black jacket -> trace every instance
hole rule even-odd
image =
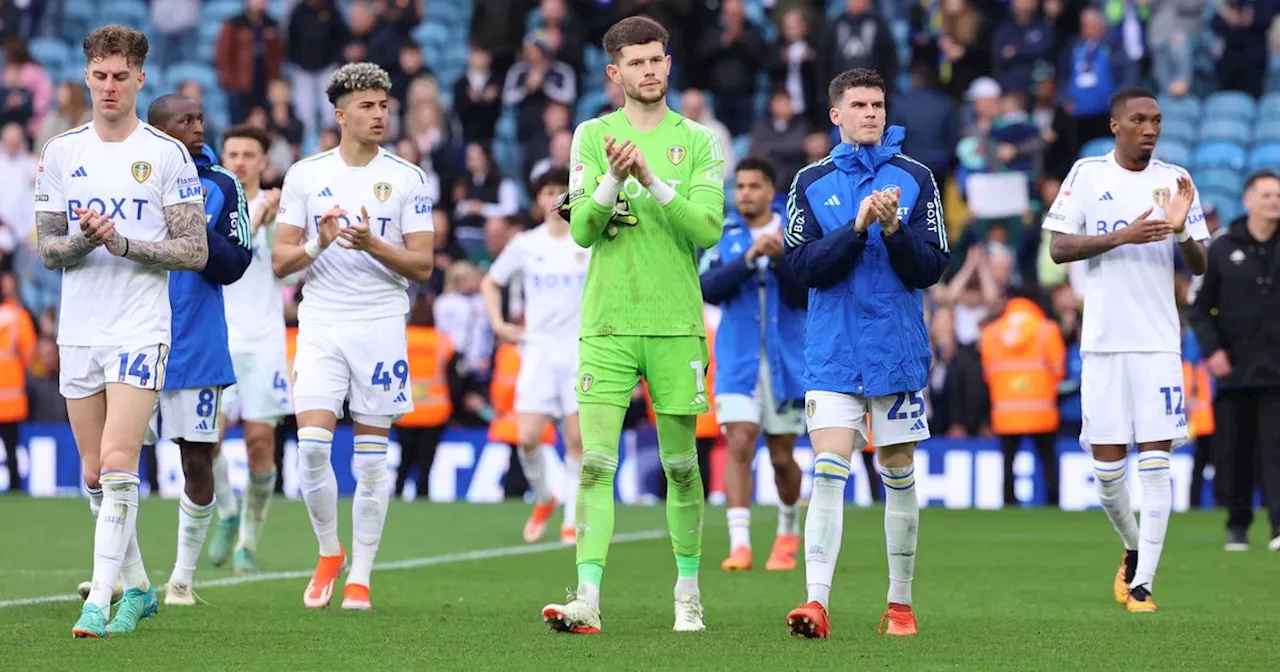
[[[1190,321],[1205,358],[1224,348],[1231,362],[1232,373],[1219,381],[1219,390],[1236,390],[1280,386],[1280,348],[1275,345],[1280,339],[1280,245],[1280,232],[1264,242],[1252,238],[1242,217],[1231,224],[1227,232],[1214,240],[1208,248],[1208,269],[1191,298]]]

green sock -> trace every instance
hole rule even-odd
[[[605,404],[580,404],[579,420],[584,446],[576,511],[579,533],[577,537],[576,556],[580,584],[585,583],[598,587],[601,581],[614,526],[614,479],[617,468],[617,456],[622,424],[626,409]]]
[[[667,503],[667,520],[680,577],[696,576],[702,545],[702,532],[705,510],[702,479],[698,466],[696,447],[696,416],[657,415],[657,428],[661,461],[668,482]]]

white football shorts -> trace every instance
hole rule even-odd
[[[905,393],[868,398],[862,395],[825,391],[808,391],[806,395],[805,413],[809,432],[825,428],[840,428],[853,429],[867,441],[874,439],[875,446],[890,446],[923,441],[930,437],[923,392]],[[870,414],[870,437],[867,432],[867,418]]]
[[[229,424],[244,421],[276,426],[282,418],[293,414],[292,387],[288,370],[287,357],[283,350],[231,353],[237,383],[223,391],[222,412]]]
[[[145,346],[60,346],[59,390],[64,398],[71,399],[86,398],[104,390],[107,383],[118,383],[149,390],[159,390],[163,389],[169,346],[162,344]]]
[[[576,341],[571,348],[558,348],[553,345],[525,344],[521,350],[521,361],[516,383],[514,410],[518,413],[541,414],[556,418],[562,418],[579,413],[575,387],[578,367]]]
[[[779,409],[772,388],[772,381],[767,359],[762,357],[757,383],[753,394],[716,394],[715,399],[717,420],[722,426],[734,423],[753,423],[759,425],[764,434],[773,436],[782,435],[798,435],[804,432],[805,425],[803,412],[798,408],[790,407]]]
[[[1083,420],[1082,445],[1129,445],[1150,442],[1173,441],[1175,448],[1188,440],[1181,356],[1177,354],[1158,352],[1134,352],[1130,353],[1082,353],[1081,399]]]
[[[150,420],[145,444],[154,446],[160,439],[177,440],[199,443],[217,443],[220,437],[220,428],[218,421],[222,390],[216,387],[174,390],[163,390],[159,393],[158,402]]]
[[[362,322],[305,322],[300,324],[293,372],[294,408],[297,413],[313,410],[328,410],[341,418],[344,401],[348,401],[354,419],[367,425],[373,422],[360,419],[375,416],[393,421],[414,409],[407,357],[406,321],[404,317],[394,316]]]

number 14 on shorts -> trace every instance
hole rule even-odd
[[[386,361],[377,361],[372,375],[371,384],[375,386],[381,386],[385,390],[390,390],[393,377],[399,381],[399,387],[402,389],[407,386],[409,379],[409,368],[406,360],[396,360],[388,370]]]

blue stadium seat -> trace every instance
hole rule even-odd
[[[1233,142],[1214,142],[1202,143],[1195,152],[1195,167],[1199,169],[1219,167],[1234,169],[1238,171],[1244,169],[1246,161],[1246,150],[1241,146]]]
[[[1194,121],[1187,119],[1166,117],[1162,125],[1161,140],[1161,146],[1168,140],[1186,144],[1194,144],[1198,138],[1198,130]]]
[[[57,82],[64,82],[83,83],[85,80],[85,64],[81,61],[70,61],[55,73]],[[54,73],[50,72],[51,77],[54,77]]]
[[[1242,145],[1248,145],[1252,138],[1252,131],[1250,123],[1237,118],[1220,118],[1208,113],[1201,127],[1201,142],[1224,141]]]
[[[1200,193],[1202,205],[1207,205],[1211,204],[1216,210],[1220,221],[1225,225],[1243,213],[1243,207],[1238,197],[1233,196],[1216,192]]]
[[[211,22],[220,24],[224,21],[240,14],[244,11],[244,3],[239,0],[212,0],[205,3],[202,8],[201,15],[201,19],[202,23],[206,23]]]
[[[1246,93],[1235,91],[1222,91],[1212,95],[1206,100],[1204,108],[1204,116],[1208,119],[1214,120],[1221,119],[1234,119],[1252,123],[1256,112],[1256,101]]]
[[[1177,141],[1167,137],[1167,132],[1162,137],[1157,147],[1156,154],[1160,160],[1180,166],[1188,166],[1192,164],[1193,160],[1193,154],[1190,148],[1190,144]]]
[[[1196,123],[1201,115],[1201,103],[1197,98],[1189,96],[1182,97],[1161,97],[1159,101],[1163,118],[1165,123],[1175,119]]]
[[[1197,170],[1193,176],[1197,189],[1208,192],[1225,194],[1234,197],[1240,194],[1243,180],[1241,175],[1238,171],[1227,168],[1204,168]]]
[[[1269,169],[1275,171],[1280,172],[1280,142],[1274,142],[1257,146],[1249,155],[1247,162],[1247,168],[1249,172],[1264,169]]]
[[[1280,118],[1280,93],[1268,93],[1261,98],[1258,105],[1257,114],[1259,122],[1264,122],[1270,119],[1275,119]]]
[[[68,43],[58,38],[34,38],[29,45],[29,50],[33,58],[49,72],[56,72],[68,63],[73,61],[76,54]]]
[[[579,97],[575,111],[574,117],[576,123],[581,123],[593,117],[600,108],[606,103],[607,99],[603,90],[597,89],[588,91]]]
[[[413,29],[411,35],[415,42],[424,46],[430,43],[438,44],[442,48],[450,42],[449,29],[445,24],[428,19]]]
[[[1254,134],[1252,139],[1254,144],[1264,144],[1276,142],[1280,142],[1280,110],[1270,116],[1260,112],[1258,121],[1254,128]]]
[[[732,146],[735,158],[740,159],[750,155],[750,149],[751,145],[750,136],[745,134],[737,136],[732,139]]]
[[[102,4],[101,9],[97,17],[98,25],[117,24],[144,31],[148,25],[149,11],[147,5],[141,0],[111,0]]]
[[[1080,158],[1102,156],[1114,149],[1115,145],[1114,139],[1105,137],[1091,140],[1085,143],[1080,152]]]
[[[168,83],[174,87],[183,82],[189,80],[195,81],[207,92],[217,87],[217,74],[211,65],[204,63],[186,62],[172,65],[167,70]]]
[[[97,16],[97,4],[92,0],[66,0],[62,10],[60,30],[61,36],[71,44],[77,46],[87,33],[94,27]]]

